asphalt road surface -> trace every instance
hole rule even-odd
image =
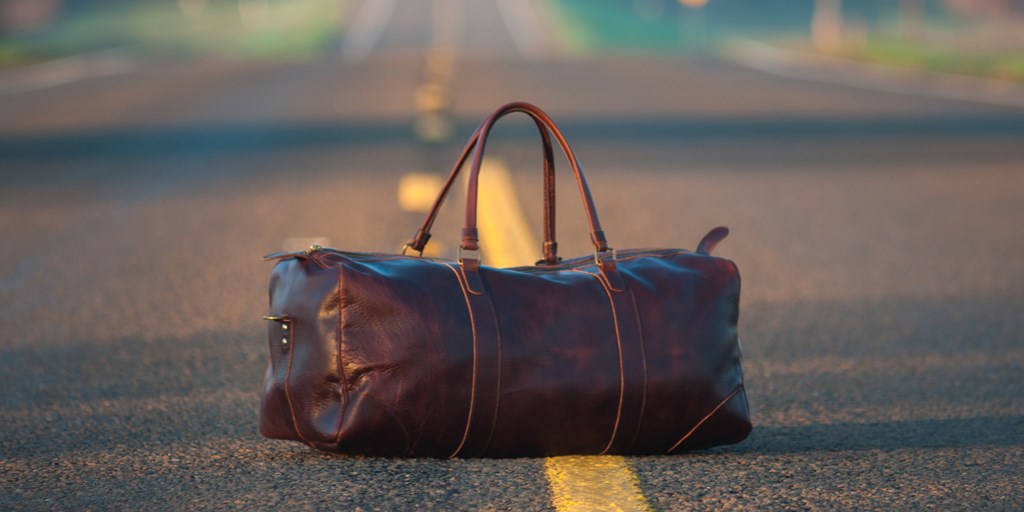
[[[527,100],[544,107],[563,128],[584,164],[610,242],[616,247],[692,247],[711,226],[727,225],[733,233],[716,252],[737,262],[744,277],[740,330],[755,431],[744,443],[689,455],[630,458],[646,500],[655,509],[1021,509],[1024,496],[1024,111],[784,79],[710,58],[623,56],[568,58],[551,42],[524,49],[491,2],[465,2],[458,37],[437,38],[431,2],[401,2],[364,50],[304,61],[136,61],[123,72],[0,95],[0,422],[0,509],[130,509],[547,510],[553,508],[543,460],[388,460],[325,455],[295,443],[265,440],[257,432],[259,393],[265,362],[266,281],[271,268],[259,256],[316,236],[348,250],[395,250],[415,231],[422,214],[402,210],[395,199],[398,182],[406,172],[446,172],[462,141],[486,112],[509,100]],[[416,89],[425,81],[427,48],[440,44],[458,50],[449,87],[456,133],[448,142],[427,144],[416,135]],[[527,121],[511,118],[488,148],[510,166],[531,225],[541,226],[539,146]],[[563,173],[558,217],[562,254],[588,252],[579,201]],[[458,234],[459,201],[452,201],[434,233],[449,251]]]

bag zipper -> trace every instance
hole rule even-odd
[[[280,260],[292,258],[311,259],[322,265],[326,266],[314,256],[318,253],[335,254],[356,261],[364,261],[380,259],[399,259],[422,260],[443,263],[453,263],[453,261],[439,258],[432,258],[388,253],[344,251],[339,249],[329,248],[314,244],[304,251],[288,251],[269,254],[263,257],[264,260]],[[582,268],[592,265],[594,260],[592,256],[582,256],[567,260],[555,265],[541,265],[513,267],[508,268],[508,270],[531,272],[542,272],[552,270],[563,270],[575,268]],[[618,253],[619,260],[625,258],[639,254],[659,256],[675,253],[688,253],[692,252],[682,249],[627,249]]]

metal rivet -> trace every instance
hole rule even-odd
[[[287,337],[283,337],[281,341],[283,345],[287,345],[289,341]]]
[[[287,330],[289,329],[289,325],[286,323],[282,323],[281,326],[282,326],[282,330]]]

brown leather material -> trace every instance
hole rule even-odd
[[[716,227],[709,232],[702,238],[697,247],[696,252],[700,254],[709,255],[718,244],[727,237],[729,233],[729,229],[724,227]]]
[[[556,264],[560,259],[557,255],[556,226],[556,185],[553,161],[553,152],[547,130],[538,122],[538,127],[541,131],[544,144],[544,213],[544,222],[543,226],[544,232],[544,241],[542,247],[543,259],[537,264]]]
[[[713,230],[695,253],[680,249],[610,250],[603,236],[582,172],[565,144],[591,223],[595,253],[553,264],[513,268],[486,267],[471,251],[455,261],[389,254],[348,252],[321,248],[266,257],[277,263],[271,276],[268,333],[270,355],[261,404],[260,430],[266,437],[295,440],[328,451],[379,456],[474,457],[549,456],[571,454],[665,454],[740,442],[751,430],[741,367],[737,329],[740,277],[733,262],[707,254],[726,232]],[[517,102],[489,116],[491,123],[506,112],[529,110],[564,145],[563,138],[544,114]],[[479,131],[478,158],[490,127],[486,122]],[[467,214],[466,234],[474,235],[475,221]]]
[[[467,231],[475,231],[477,216],[478,178],[482,165],[487,139],[494,124],[503,117],[514,112],[525,113],[548,129],[559,144],[575,175],[590,227],[591,238],[597,251],[602,252],[608,250],[608,245],[601,228],[596,209],[588,185],[575,155],[564,136],[547,114],[531,104],[520,102],[513,102],[500,107],[483,122],[478,131],[468,182],[466,206],[466,218],[463,230],[463,248],[471,248],[478,240],[464,236]]]
[[[470,396],[470,410],[463,439],[451,456],[478,456],[485,451],[494,429],[500,399],[501,349],[501,336],[493,303],[489,294],[484,293],[482,285],[479,292],[471,290],[468,279],[464,279],[462,284],[465,290],[473,338],[473,351],[472,390]],[[461,264],[464,278],[471,272],[478,282],[482,284],[477,272],[478,262],[474,259],[471,265]]]
[[[559,260],[557,253],[555,205],[556,198],[554,157],[550,137],[546,127],[540,120],[534,119],[542,140],[544,175],[544,217],[543,228],[544,242],[542,246],[542,253],[544,257],[541,261],[545,264],[554,264]],[[443,204],[452,186],[471,153],[476,146],[480,130],[479,126],[469,140],[445,182],[436,200],[423,224],[408,244],[410,248],[422,253],[431,236],[430,231]]]
[[[473,258],[464,258],[459,260],[459,271],[463,281],[466,291],[471,295],[482,295],[486,293],[483,282],[480,276],[479,270],[480,266],[480,260]]]
[[[620,393],[617,415],[611,438],[602,453],[623,453],[629,451],[637,435],[646,397],[646,360],[643,347],[644,341],[635,299],[622,279],[620,289],[613,288],[606,276],[607,272],[595,273],[577,270],[593,276],[605,287],[610,304],[619,356]]]

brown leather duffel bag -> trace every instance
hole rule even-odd
[[[723,227],[711,231],[693,252],[680,249],[612,250],[605,240],[585,178],[565,139],[547,115],[532,105],[512,102],[491,114],[469,141],[424,225],[407,248],[422,252],[436,213],[464,162],[472,151],[465,226],[457,261],[403,255],[347,252],[313,246],[309,251],[267,256],[277,262],[270,281],[269,363],[263,391],[260,430],[266,437],[301,441],[319,449],[354,454],[391,456],[478,457],[546,456],[566,454],[644,454],[677,452],[742,441],[752,429],[742,379],[737,327],[740,280],[734,263],[708,253],[729,232]],[[538,124],[544,145],[547,199],[544,259],[532,267],[494,268],[480,264],[476,225],[477,182],[487,138],[495,121],[511,112],[525,112]],[[555,252],[551,145],[548,129],[561,146],[575,174],[589,220],[595,254],[561,262]]]

